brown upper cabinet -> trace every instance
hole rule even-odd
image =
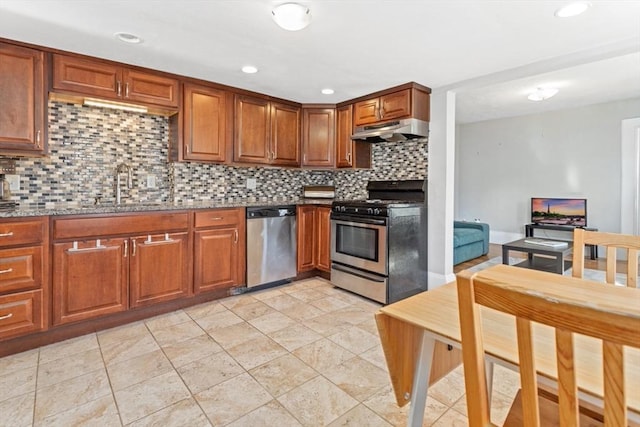
[[[44,85],[44,52],[29,48],[0,43],[0,153],[5,154],[28,155],[41,155],[45,153],[47,148],[46,103]]]
[[[353,122],[352,117],[353,105],[347,105],[336,108],[336,168],[371,168],[371,144],[367,142],[352,141],[351,137],[353,130]]]
[[[99,61],[78,57],[53,54],[53,90],[108,99],[145,104],[155,106],[177,108],[179,101],[178,91],[179,87],[179,80],[153,73],[140,71],[113,63]]]
[[[353,121],[355,126],[370,124],[396,119],[412,117],[428,121],[429,119],[429,92],[416,86],[387,93],[382,93],[381,95],[359,101],[354,104],[354,113]]]
[[[303,108],[303,134],[302,143],[303,159],[302,166],[319,167],[334,167],[335,149],[335,108]]]
[[[228,160],[227,152],[232,128],[232,111],[227,111],[231,104],[229,93],[209,86],[186,83],[184,85],[182,114],[176,114],[170,118],[171,135],[170,140],[170,151],[171,159],[180,161],[189,160],[212,162],[224,162]]]
[[[300,166],[300,108],[287,104],[272,102],[266,99],[244,95],[235,95],[234,134],[234,161],[239,162],[291,166]]]

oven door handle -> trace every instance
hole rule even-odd
[[[381,277],[376,275],[369,274],[365,272],[347,267],[343,266],[333,263],[331,267],[336,270],[362,278],[368,280],[381,283],[385,282],[386,278]]]
[[[348,225],[367,224],[385,226],[386,224],[386,219],[377,219],[369,218],[357,217],[346,215],[335,214],[331,214],[331,220],[344,222],[350,224]]]

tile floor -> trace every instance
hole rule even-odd
[[[323,279],[314,278],[279,287],[232,297],[192,307],[116,328],[83,336],[0,359],[0,426],[218,426],[405,426],[408,407],[398,408],[394,400],[373,315],[380,305],[336,288]],[[458,368],[430,388],[424,426],[467,426],[462,370]],[[518,386],[518,376],[497,366],[495,372],[493,408],[494,422],[502,423]]]

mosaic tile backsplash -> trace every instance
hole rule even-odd
[[[121,174],[123,201],[157,202],[168,201],[187,202],[191,201],[250,202],[288,200],[301,198],[303,185],[310,184],[336,185],[336,198],[366,198],[366,184],[368,180],[421,179],[427,175],[428,153],[427,140],[374,144],[372,169],[358,170],[321,171],[266,167],[237,167],[198,163],[172,163],[167,161],[168,133],[168,119],[162,116],[139,114],[51,101],[49,105],[49,156],[42,158],[16,158],[16,173],[21,176],[20,191],[12,191],[12,200],[18,201],[21,206],[48,207],[67,203],[92,204],[97,196],[104,202],[115,201],[115,168],[123,162],[131,167],[133,181],[131,189],[126,186],[126,174]],[[246,189],[247,178],[257,179],[257,189]],[[148,179],[155,180],[155,187],[147,188]]]

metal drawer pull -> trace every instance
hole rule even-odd
[[[4,320],[12,317],[13,315],[13,313],[9,313],[9,314],[2,316],[0,316],[0,320]]]
[[[11,231],[9,232],[0,234],[0,237],[10,237],[14,235],[15,234]]]
[[[223,220],[223,217],[211,217],[211,220],[217,220],[215,221],[222,220]]]
[[[234,243],[238,243],[238,230],[236,230],[238,229],[234,230]]]
[[[12,272],[14,270],[11,268],[7,268],[9,269],[1,270],[0,269],[0,274],[3,274]]]
[[[124,252],[123,256],[125,259],[128,255],[129,248],[128,244],[128,240],[125,240],[124,243]]]
[[[67,250],[67,252],[71,253],[72,252],[78,252],[96,250],[100,250],[107,249],[107,247],[103,245],[101,245],[101,240],[97,238],[95,247],[82,248],[78,248],[78,242],[76,241],[73,242],[73,247]]]
[[[174,242],[175,240],[171,238],[170,239],[169,233],[165,233],[164,240],[162,240],[152,241],[152,236],[150,235],[148,235],[147,239],[144,243],[148,245],[149,244],[156,244],[161,243]]]

